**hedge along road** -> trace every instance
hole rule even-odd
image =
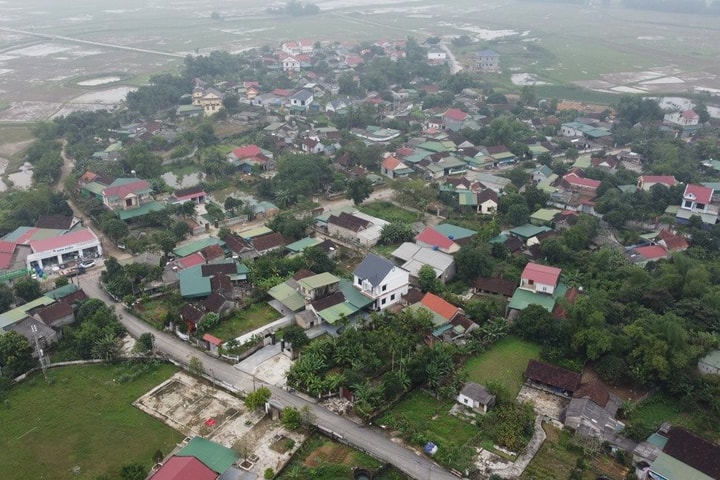
[[[320,429],[337,437],[377,458],[392,464],[411,477],[420,480],[456,480],[457,478],[425,456],[414,452],[392,441],[383,434],[352,422],[300,397],[293,395],[277,386],[260,384],[270,389],[273,398],[284,406],[309,407],[317,425]],[[193,356],[200,359],[206,372],[216,380],[243,392],[251,391],[255,382],[252,376],[238,370],[231,365],[201,352],[170,334],[158,331],[122,308],[121,304],[113,300],[99,285],[99,269],[84,276],[82,288],[90,297],[99,299],[111,306],[115,306],[120,321],[132,337],[137,338],[144,333],[152,333],[155,337],[155,349],[175,361],[187,365]]]

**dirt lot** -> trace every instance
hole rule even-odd
[[[288,432],[277,422],[257,411],[248,411],[242,400],[231,394],[213,387],[181,372],[175,375],[138,399],[134,405],[149,414],[189,437],[201,436],[235,450],[242,457],[256,455],[258,459],[250,470],[261,477],[266,468],[272,468],[276,471],[289,460],[292,454],[304,440],[303,436],[295,432]],[[296,446],[291,450],[278,451],[270,448],[282,438],[294,440]]]
[[[559,421],[562,412],[569,403],[569,399],[563,398],[556,395],[523,385],[515,400],[522,402],[532,402],[536,413],[540,415],[546,415],[554,420]]]

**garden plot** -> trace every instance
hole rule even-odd
[[[562,413],[569,403],[569,399],[563,398],[556,395],[533,388],[526,385],[523,385],[516,399],[519,402],[532,402],[535,412],[539,415],[546,415],[554,420],[559,421]]]

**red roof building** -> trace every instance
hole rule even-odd
[[[56,237],[39,240],[31,241],[30,246],[34,254],[35,253],[44,252],[52,250],[61,250],[70,246],[88,244],[99,242],[97,237],[90,229],[83,229]]]
[[[15,243],[0,240],[0,269],[8,269],[12,263],[13,255],[15,251],[16,245]]]
[[[451,108],[445,112],[444,117],[447,121],[448,120],[459,122],[465,121],[469,115],[467,113],[455,108]]]
[[[184,457],[172,456],[151,478],[151,480],[217,480],[218,474],[206,466],[199,460],[193,456]]]
[[[262,154],[262,150],[258,146],[254,145],[248,145],[239,147],[232,150],[232,155],[237,159],[252,158]]]
[[[528,263],[522,273],[521,278],[520,288],[532,291],[538,293],[546,293],[552,295],[559,282],[561,273],[561,269],[559,268],[532,263]]]
[[[573,188],[577,188],[595,191],[600,186],[601,182],[597,180],[588,179],[580,176],[576,172],[572,172],[567,174],[563,177],[563,181],[568,187]]]
[[[638,178],[637,188],[642,190],[649,191],[652,186],[657,184],[661,184],[670,187],[676,185],[678,182],[673,175],[643,175]]]
[[[711,201],[714,191],[712,188],[702,186],[693,184],[688,184],[685,189],[681,206],[681,208],[692,210],[708,211],[706,210]]]
[[[426,308],[449,322],[459,313],[459,308],[451,304],[435,294],[428,292],[422,299],[420,303]]]
[[[452,254],[456,253],[461,248],[458,244],[446,236],[431,227],[426,227],[421,233],[416,236],[415,240],[418,245],[431,248],[436,249],[445,253]]]

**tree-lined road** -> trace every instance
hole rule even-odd
[[[456,480],[457,478],[422,454],[416,453],[391,440],[385,435],[373,429],[358,425],[319,406],[273,385],[265,385],[271,390],[273,398],[285,406],[293,406],[298,408],[309,407],[319,427],[336,435],[353,445],[384,461],[392,464],[411,477],[420,480]],[[245,392],[251,391],[253,387],[253,377],[220,360],[200,352],[171,334],[158,331],[125,310],[106,293],[99,285],[99,268],[83,276],[82,288],[91,297],[99,299],[111,306],[115,306],[120,321],[131,336],[137,338],[144,333],[152,333],[155,337],[155,350],[182,364],[188,364],[192,357],[198,358],[202,361],[205,371],[217,380]]]

